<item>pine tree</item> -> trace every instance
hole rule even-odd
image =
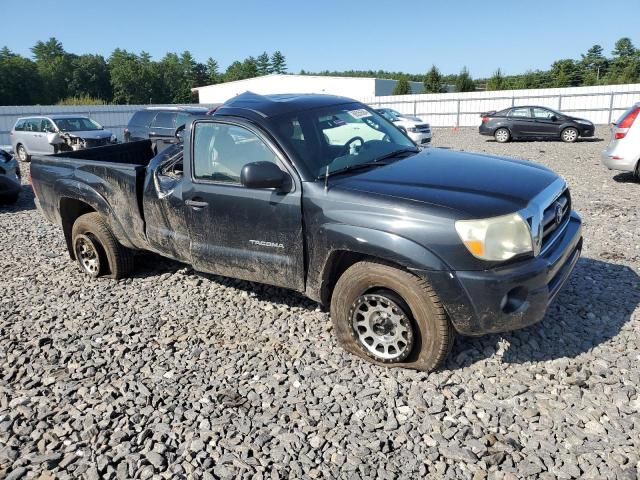
[[[423,83],[424,85],[424,91],[427,93],[441,93],[444,89],[444,87],[441,73],[434,64],[426,75]]]
[[[270,57],[266,51],[257,57],[256,61],[257,65],[258,75],[266,75],[271,73],[271,64]]]
[[[392,95],[405,95],[410,94],[412,93],[410,85],[406,77],[401,77],[397,82],[393,90]]]
[[[279,51],[277,51],[272,54],[271,59],[271,73],[281,74],[285,74],[287,71],[286,60],[284,55]]]
[[[462,92],[475,91],[475,84],[467,68],[468,67],[463,67],[460,73],[456,79],[456,89],[458,92]]]
[[[221,82],[221,76],[219,70],[219,66],[217,61],[210,57],[209,57],[206,63],[206,74],[209,84],[217,84]]]

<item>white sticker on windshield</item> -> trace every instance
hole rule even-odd
[[[347,111],[347,113],[356,119],[360,119],[368,117],[372,116],[371,115],[371,113],[365,109],[357,109],[355,110]]]

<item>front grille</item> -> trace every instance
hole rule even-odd
[[[415,126],[416,130],[420,132],[429,132],[430,130],[430,126],[427,124],[420,124]]]
[[[109,140],[109,139],[105,138],[103,139],[85,139],[85,142],[86,148],[92,148],[107,145]]]
[[[543,250],[552,243],[568,221],[571,213],[571,197],[568,189],[565,189],[558,198],[551,203],[544,211],[541,223],[541,250]]]

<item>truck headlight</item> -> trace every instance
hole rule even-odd
[[[515,213],[492,218],[479,220],[460,220],[455,222],[456,231],[470,253],[480,259],[492,261],[507,260],[521,253],[527,253],[532,251],[532,239],[529,225],[519,214]]]
[[[418,131],[419,130],[415,127],[409,127],[408,126],[407,131],[413,133],[417,133]]]

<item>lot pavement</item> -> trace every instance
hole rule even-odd
[[[87,280],[67,257],[61,230],[45,222],[34,208],[32,193],[27,185],[17,206],[0,208],[0,478],[289,478],[562,478],[637,478],[640,459],[640,186],[627,175],[608,171],[598,163],[605,141],[596,140],[569,145],[558,142],[526,142],[500,145],[465,129],[434,131],[435,146],[508,155],[540,162],[563,175],[571,186],[574,204],[584,221],[584,252],[571,279],[539,325],[508,334],[459,339],[444,367],[434,374],[374,367],[345,353],[335,344],[328,315],[303,297],[284,290],[195,273],[188,267],[147,254],[137,259],[135,277],[123,281]]]

